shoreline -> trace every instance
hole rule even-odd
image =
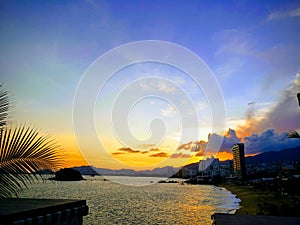
[[[234,214],[243,215],[257,215],[290,216],[294,216],[299,217],[298,213],[297,213],[299,209],[295,203],[291,199],[283,198],[274,194],[267,190],[258,190],[253,188],[249,186],[240,186],[233,184],[225,184],[223,183],[215,185],[215,186],[224,188],[234,194],[241,200],[239,204],[240,208],[235,211]]]
[[[233,214],[243,214],[256,215],[256,204],[254,209],[253,206],[254,204],[249,204],[249,202],[247,200],[247,196],[252,196],[252,194],[248,195],[250,194],[246,191],[244,186],[239,186],[232,184],[218,184],[214,186],[225,188],[228,191],[237,196],[235,197],[239,199],[240,199],[239,206],[239,208],[235,210]],[[252,199],[254,200],[254,203],[257,203],[256,199]]]

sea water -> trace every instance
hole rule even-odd
[[[232,213],[239,208],[239,200],[230,192],[225,189],[211,185],[189,185],[181,183],[156,183],[160,178],[155,177],[151,178],[135,177],[119,177],[118,179],[123,182],[116,183],[107,180],[116,180],[116,177],[108,177],[94,176],[96,177],[85,176],[86,180],[80,181],[59,182],[57,181],[46,181],[31,185],[22,193],[20,197],[44,198],[69,199],[85,199],[89,208],[89,214],[84,217],[84,224],[185,224],[197,224],[212,225],[211,215],[217,212],[228,213]],[[123,184],[126,180],[127,185]],[[149,185],[145,185],[147,181]]]

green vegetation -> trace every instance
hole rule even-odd
[[[241,199],[241,209],[237,210],[237,214],[261,215],[292,216],[298,216],[299,210],[299,202],[294,199],[290,199],[279,196],[276,195],[267,190],[262,191],[249,186],[240,186],[233,184],[222,184],[217,186],[223,187],[230,191],[234,194],[236,194],[239,199]]]
[[[39,132],[35,129],[30,128],[23,125],[19,126],[8,126],[7,121],[9,108],[10,104],[7,91],[2,90],[2,86],[0,84],[0,162],[0,198],[7,197],[17,196],[20,191],[30,183],[36,180],[38,175],[42,176],[41,170],[47,169],[54,170],[62,165],[61,156],[58,151],[58,147],[53,139],[48,135],[39,135]]]

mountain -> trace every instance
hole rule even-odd
[[[161,168],[156,168],[152,170],[147,170],[137,171],[129,169],[111,170],[113,169],[98,168],[91,166],[82,166],[78,167],[74,167],[71,169],[75,169],[83,175],[105,175],[126,176],[150,176],[165,177],[169,177],[176,173],[178,169],[170,166],[168,166]]]
[[[147,170],[137,171],[129,169],[125,169],[115,170],[103,168],[98,168],[91,166],[87,166],[73,167],[73,169],[79,171],[81,175],[100,175],[131,176],[149,176],[166,177],[170,177],[174,175],[181,176],[182,170],[183,168],[186,170],[193,170],[198,171],[199,163],[193,163],[184,166],[182,169],[169,166],[164,167],[160,168],[156,168],[152,170]],[[280,162],[289,161],[300,161],[300,145],[298,147],[286,149],[279,151],[271,151],[262,153],[255,156],[246,157],[246,164],[259,163],[268,163],[274,161],[282,161]],[[220,163],[225,163],[230,160],[225,161],[221,161]]]
[[[300,163],[300,146],[298,146],[298,147],[286,149],[279,151],[272,151],[261,153],[255,156],[252,156],[246,157],[246,162],[247,164],[258,163],[269,163],[275,161],[279,161],[283,162],[288,161],[299,161]]]
[[[79,172],[80,172],[81,175],[97,175],[99,174],[95,171],[95,167],[91,166],[82,166],[78,167],[73,167],[71,168]]]

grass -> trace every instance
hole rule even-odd
[[[255,215],[260,214],[267,215],[290,216],[298,216],[299,208],[299,202],[298,205],[298,209],[296,204],[293,200],[276,196],[272,193],[268,191],[256,190],[248,186],[240,186],[233,184],[221,184],[220,186],[225,188],[230,191],[234,194],[236,194],[239,199],[241,199],[241,208],[237,210],[236,214],[244,214]]]

